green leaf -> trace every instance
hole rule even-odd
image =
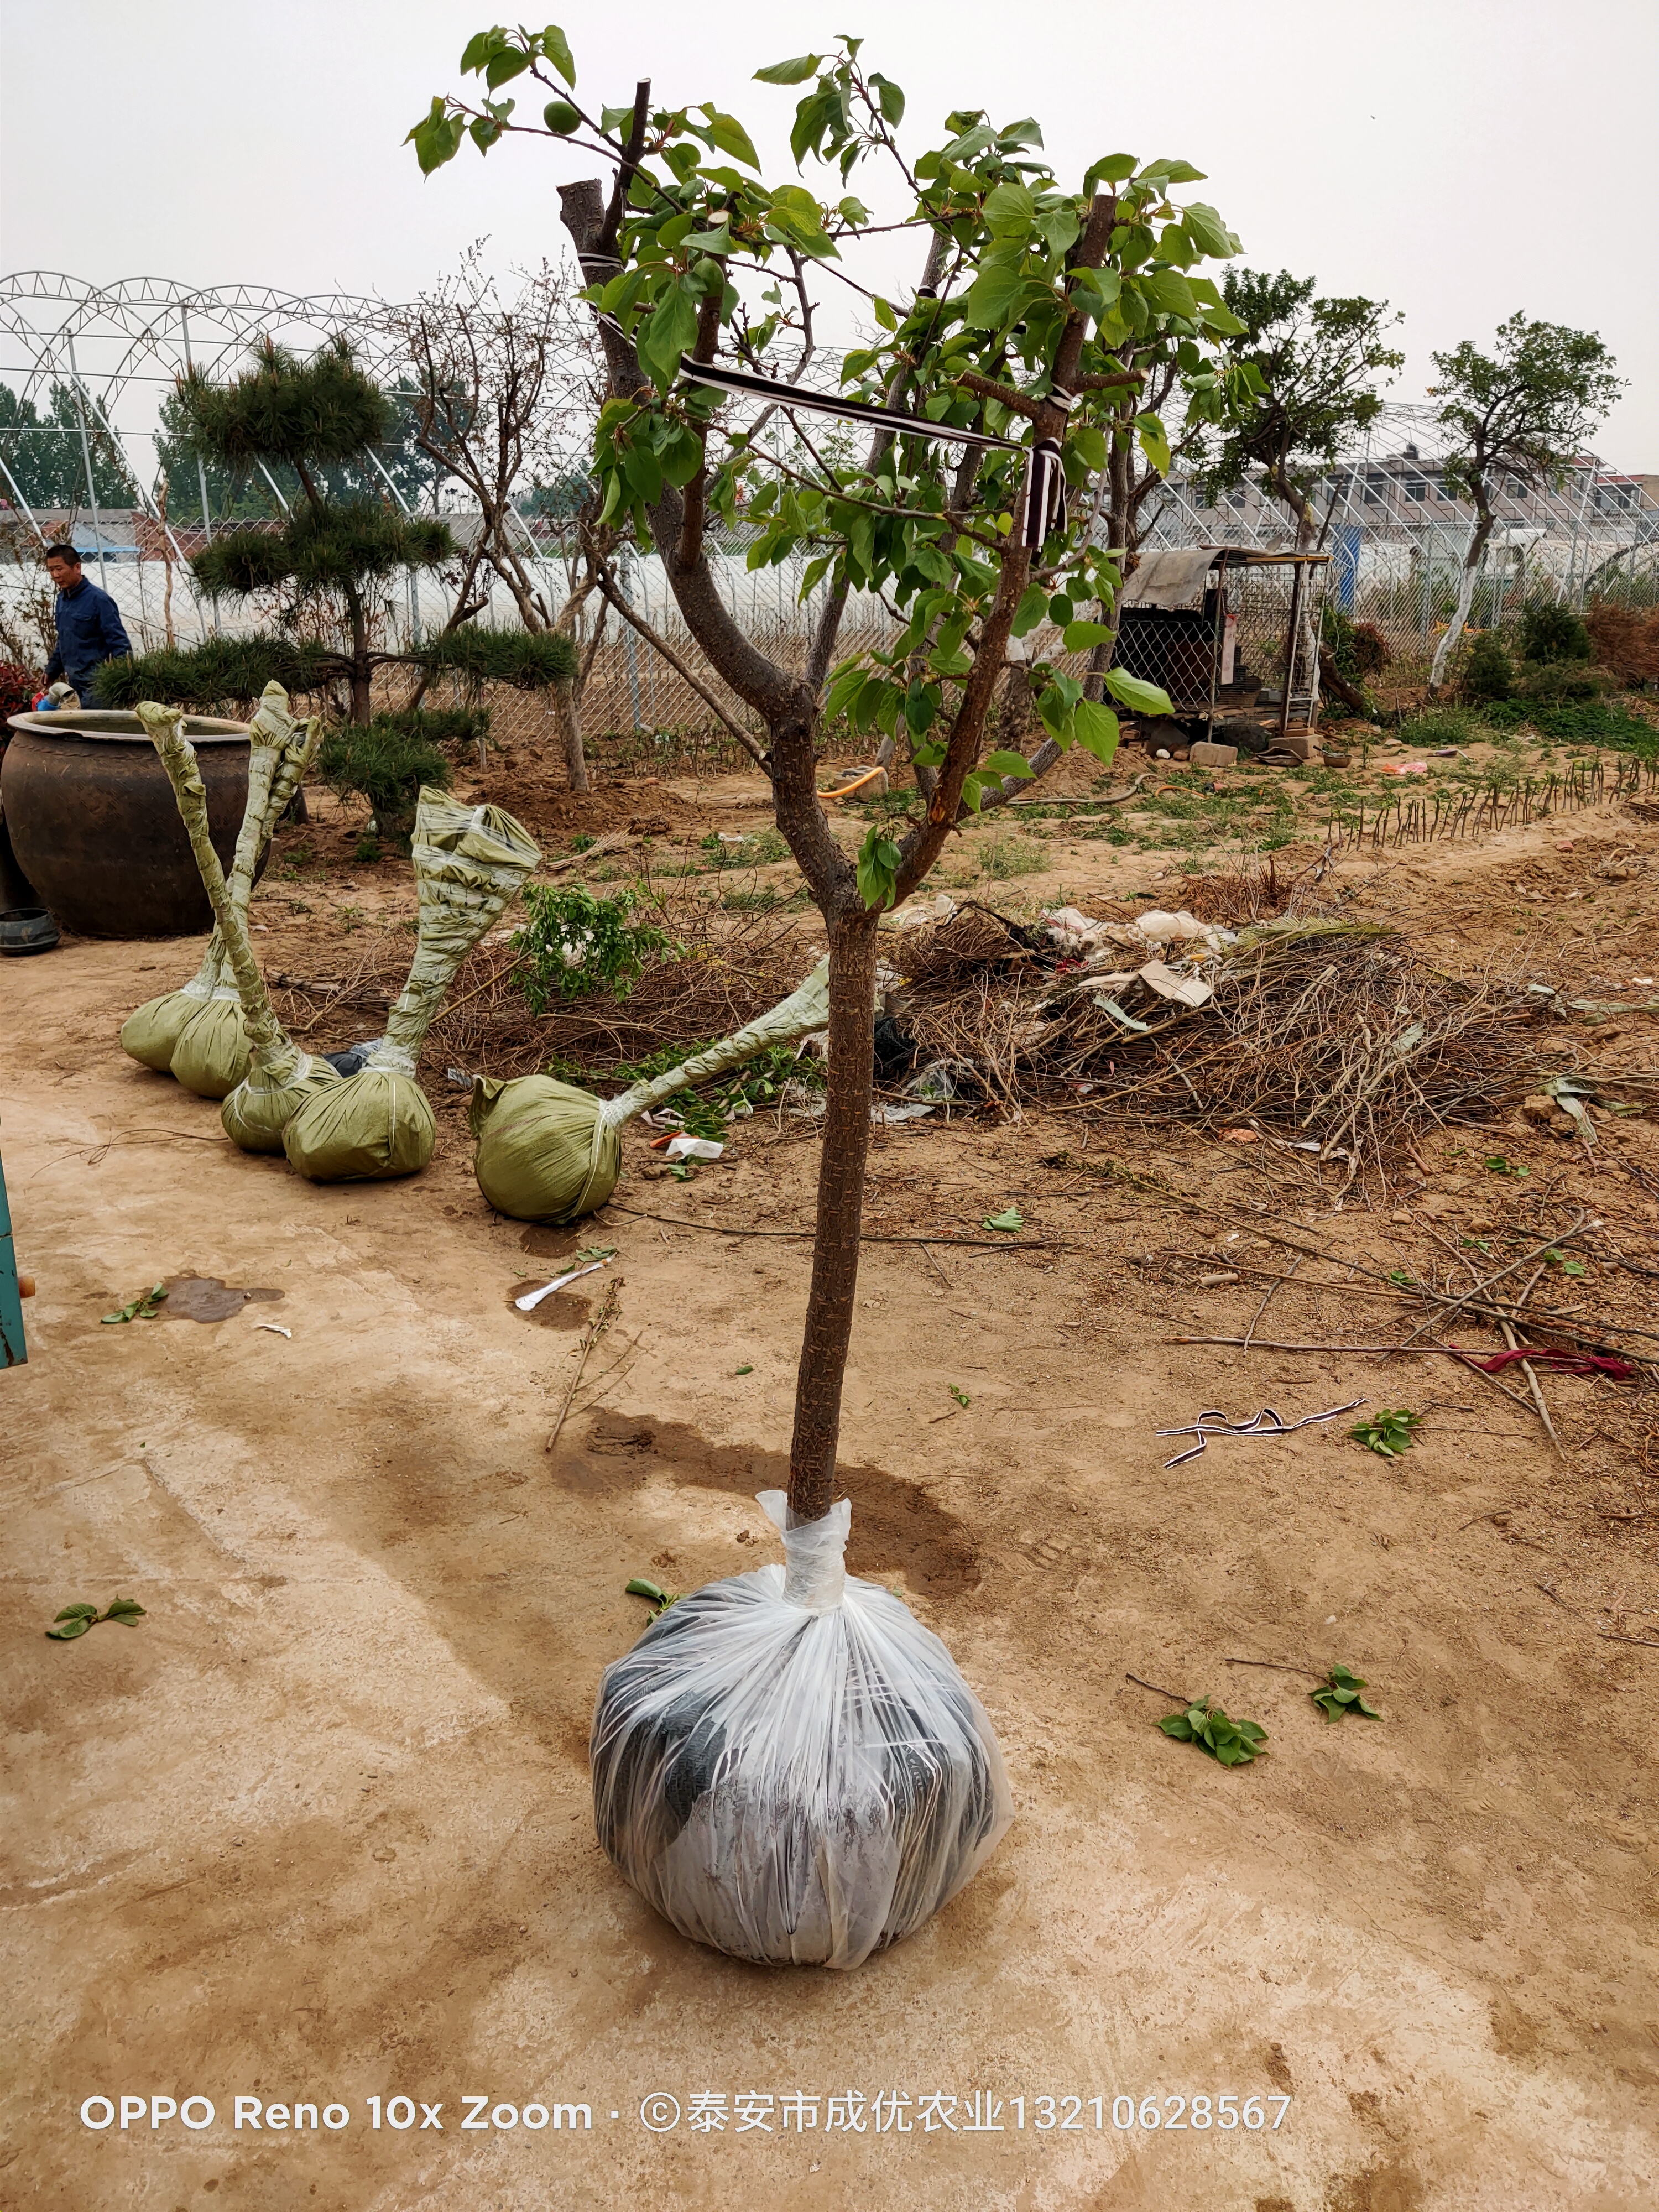
[[[408,132],[404,143],[413,143],[422,175],[428,175],[454,157],[465,134],[465,118],[448,115],[442,98],[434,96],[430,112]]]
[[[997,1215],[985,1218],[981,1225],[987,1230],[1008,1233],[1018,1233],[1025,1225],[1024,1217],[1018,1208],[1011,1206]]]
[[[1103,679],[1105,687],[1121,705],[1136,714],[1148,715],[1170,714],[1173,711],[1172,702],[1161,687],[1130,675],[1119,669],[1114,668],[1106,672]]]
[[[546,104],[543,112],[544,124],[548,130],[560,136],[568,136],[580,127],[580,117],[575,106],[568,101],[556,99]]]
[[[715,146],[758,173],[761,166],[751,140],[741,123],[732,116],[718,112],[711,116],[709,122],[709,136]]]
[[[1012,634],[1017,637],[1023,637],[1045,618],[1048,610],[1048,595],[1039,586],[1030,585],[1024,592],[1017,608],[1012,626]]]
[[[96,1619],[98,1611],[96,1606],[82,1602],[73,1604],[63,1609],[54,1619],[58,1622],[78,1619],[84,1619],[90,1621]]]
[[[1002,234],[1023,234],[1029,229],[1036,216],[1036,204],[1029,188],[1015,181],[1000,182],[988,194],[984,203],[984,221],[994,236]]]
[[[1200,203],[1192,203],[1183,210],[1182,226],[1188,235],[1204,254],[1211,258],[1230,258],[1240,251],[1240,240],[1228,229],[1215,208]]]
[[[905,111],[906,95],[898,85],[878,72],[871,72],[868,82],[877,92],[878,104],[884,120],[894,127],[902,123]]]
[[[50,1627],[46,1632],[47,1638],[58,1640],[72,1640],[86,1633],[93,1624],[92,1620],[85,1617],[76,1617]]]
[[[666,392],[678,371],[680,360],[696,337],[697,300],[684,279],[679,279],[665,293],[653,313],[641,326],[636,342],[640,362],[662,392]]]
[[[1199,319],[1206,329],[1218,335],[1237,336],[1244,334],[1248,327],[1240,319],[1224,305],[1212,305],[1200,307]]]
[[[145,1616],[145,1609],[134,1600],[117,1596],[102,1617],[106,1620],[115,1621],[129,1626],[136,1626],[137,1621]]]
[[[488,88],[493,92],[531,67],[532,56],[522,48],[503,46],[495,51],[487,64],[484,74]]]
[[[984,769],[1000,776],[1016,776],[1030,779],[1034,773],[1029,760],[1018,752],[1006,749],[992,751],[981,764]]]
[[[872,823],[866,835],[857,864],[857,884],[866,908],[878,911],[892,903],[895,892],[896,873],[903,858],[900,848],[880,823]]]
[[[966,297],[963,312],[966,323],[974,329],[999,330],[1009,317],[1024,287],[1024,280],[1018,263],[1008,259],[987,258]]]
[[[576,83],[576,71],[569,46],[562,30],[556,25],[549,24],[542,33],[542,43],[544,51],[559,75],[574,89]]]
[[[754,73],[755,81],[771,84],[787,86],[799,83],[815,75],[820,68],[823,57],[817,54],[809,54],[763,68]]]
[[[1086,699],[1079,701],[1073,710],[1073,731],[1075,740],[1104,766],[1109,764],[1118,747],[1121,734],[1118,719],[1109,708]]]
[[[1062,641],[1065,650],[1068,652],[1081,652],[1109,641],[1115,634],[1109,625],[1092,619],[1072,620],[1064,629]]]
[[[1171,453],[1163,424],[1158,416],[1148,414],[1137,417],[1136,427],[1138,441],[1153,468],[1162,476],[1167,476],[1172,465]]]
[[[1097,182],[1120,183],[1133,175],[1137,166],[1135,157],[1124,154],[1117,154],[1101,160],[1091,165],[1085,179],[1085,191],[1091,191]]]
[[[1346,1433],[1367,1449],[1384,1456],[1398,1457],[1413,1446],[1415,1429],[1419,1425],[1423,1416],[1404,1408],[1394,1409],[1382,1408],[1375,1419],[1357,1425]]]

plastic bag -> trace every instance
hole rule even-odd
[[[790,1529],[784,1492],[763,1492],[758,1500],[782,1534],[787,1560],[707,1586],[672,1604],[601,1678],[591,1747],[597,1835],[614,1863],[647,1900],[686,1936],[748,1960],[850,1967],[922,1926],[984,1863],[1012,1820],[1012,1794],[988,1716],[940,1642],[885,1588],[843,1573],[851,1502],[842,1499],[823,1520]]]

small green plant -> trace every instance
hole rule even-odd
[[[970,1396],[953,1383],[948,1386],[950,1394],[957,1405],[963,1409],[969,1408],[971,1402]]]
[[[60,1611],[45,1633],[53,1640],[73,1640],[85,1634],[93,1626],[111,1621],[132,1628],[145,1613],[145,1609],[131,1599],[118,1596],[102,1613],[94,1604],[75,1603]]]
[[[1401,1269],[1389,1270],[1387,1279],[1391,1283],[1403,1288],[1413,1288],[1415,1279],[1408,1271]]]
[[[1584,1263],[1568,1257],[1557,1249],[1552,1248],[1542,1255],[1547,1265],[1557,1269],[1564,1275],[1571,1278],[1583,1278],[1586,1273]]]
[[[1337,1721],[1351,1711],[1367,1717],[1382,1718],[1380,1713],[1365,1701],[1361,1694],[1367,1683],[1340,1662],[1333,1667],[1322,1686],[1308,1693],[1329,1722]]]
[[[1386,1457],[1398,1457],[1413,1446],[1416,1429],[1421,1425],[1422,1415],[1407,1409],[1382,1409],[1371,1419],[1356,1425],[1347,1432],[1351,1437],[1369,1449]]]
[[[1485,1156],[1482,1164],[1486,1170],[1498,1175],[1522,1177],[1528,1176],[1530,1171],[1527,1166],[1511,1162],[1505,1155]]]
[[[358,841],[354,849],[354,856],[356,860],[368,864],[378,863],[383,855],[378,837],[366,832]]]
[[[101,1317],[103,1325],[126,1323],[137,1319],[147,1320],[158,1317],[160,1306],[168,1295],[164,1282],[158,1282],[148,1291],[115,1311]]]
[[[647,1578],[633,1577],[625,1585],[625,1594],[644,1597],[653,1605],[652,1619],[656,1619],[680,1600],[684,1594],[667,1591]]]
[[[672,1102],[687,1133],[719,1140],[725,1135],[726,1120],[774,1104],[791,1080],[810,1088],[823,1088],[827,1079],[822,1062],[808,1056],[796,1057],[794,1048],[786,1045],[769,1047],[718,1079],[707,1093],[694,1091],[677,1093]],[[712,1039],[665,1047],[636,1062],[618,1064],[611,1072],[612,1079],[626,1087],[672,1070],[707,1048]],[[550,1063],[546,1072],[561,1079],[580,1084],[586,1079],[574,1063]]]
[[[523,894],[530,918],[527,927],[515,933],[511,942],[520,960],[520,986],[533,1012],[544,1015],[554,1000],[603,993],[625,999],[649,959],[673,952],[672,941],[660,927],[634,919],[638,898],[631,888],[612,895],[597,895],[580,888],[530,885]]]
[[[733,1371],[735,1377],[745,1376],[755,1372],[752,1364],[740,1366]]]
[[[1260,1724],[1248,1719],[1236,1720],[1206,1698],[1191,1705],[1183,1711],[1165,1716],[1158,1724],[1164,1734],[1177,1741],[1194,1743],[1203,1752],[1226,1767],[1251,1763],[1257,1758],[1268,1755],[1263,1748],[1267,1733]]]
[[[1009,1233],[1018,1233],[1024,1226],[1024,1217],[1017,1207],[1011,1206],[997,1215],[983,1218],[981,1226],[988,1231]]]
[[[451,762],[423,732],[400,726],[398,719],[382,717],[364,725],[339,725],[326,734],[318,757],[318,774],[337,795],[358,794],[368,800],[378,830],[398,852],[408,854],[420,789],[423,784],[447,791],[453,781]]]
[[[1526,610],[1522,626],[1522,653],[1527,660],[1543,664],[1574,661],[1587,662],[1594,659],[1594,647],[1584,621],[1570,610],[1554,603],[1542,602]]]
[[[1462,684],[1464,693],[1472,701],[1479,702],[1507,700],[1514,694],[1516,678],[1513,663],[1503,640],[1496,631],[1486,630],[1477,637],[1463,674]]]

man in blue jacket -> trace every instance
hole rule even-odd
[[[113,598],[85,578],[79,553],[70,544],[59,543],[47,548],[45,565],[57,592],[54,611],[58,642],[46,668],[47,684],[62,678],[74,687],[84,710],[102,706],[97,688],[97,672],[110,659],[130,656],[132,649]]]

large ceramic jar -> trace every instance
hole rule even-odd
[[[0,774],[0,801],[17,861],[62,927],[79,935],[141,939],[200,934],[211,927],[211,911],[166,771],[136,714],[109,710],[14,714]],[[198,755],[214,846],[228,872],[246,804],[250,748],[246,725],[191,716],[184,726]]]

